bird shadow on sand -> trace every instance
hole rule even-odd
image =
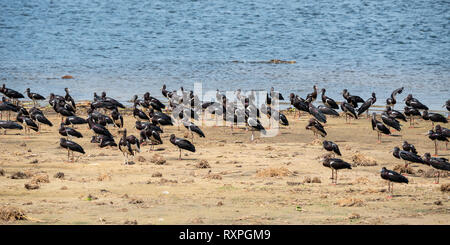
[[[177,157],[173,157],[175,158],[167,158],[167,160],[182,161],[195,161],[199,159],[197,158],[192,158],[182,157],[181,160]]]
[[[167,150],[164,148],[155,148],[157,149],[149,150],[149,152],[157,152]]]
[[[394,137],[402,137],[402,135],[398,134],[392,134],[389,136]]]

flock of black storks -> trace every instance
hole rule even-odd
[[[230,122],[231,130],[240,123],[245,123],[246,129],[252,132],[251,141],[254,141],[254,130],[266,135],[266,131],[259,119],[264,114],[281,125],[288,126],[289,122],[285,115],[271,106],[284,99],[283,95],[272,88],[266,96],[266,100],[259,108],[256,104],[256,96],[254,90],[246,97],[239,88],[235,93],[236,99],[233,101],[217,90],[216,101],[201,102],[192,91],[185,91],[182,86],[179,91],[168,91],[165,84],[161,90],[164,97],[168,99],[168,105],[172,112],[171,116],[165,113],[166,105],[146,92],[141,100],[136,94],[133,98],[133,117],[137,120],[135,128],[140,131],[139,138],[133,135],[128,135],[118,108],[126,108],[123,104],[103,93],[99,97],[96,92],[89,106],[87,119],[77,116],[77,106],[66,87],[64,97],[51,93],[48,102],[61,118],[59,134],[67,138],[60,138],[60,146],[68,150],[68,160],[74,161],[73,152],[85,153],[84,149],[70,138],[82,138],[84,136],[73,127],[80,124],[87,124],[94,134],[90,143],[97,143],[102,148],[107,146],[118,147],[125,157],[125,164],[129,163],[128,157],[140,152],[141,145],[149,143],[152,147],[163,143],[160,134],[164,132],[163,127],[173,125],[173,120],[181,122],[191,135],[191,141],[170,134],[170,142],[179,148],[179,159],[181,159],[181,149],[195,153],[194,133],[200,137],[206,137],[201,129],[189,119],[199,120],[199,113],[207,112],[216,116],[216,122],[220,115],[225,122]],[[406,105],[403,112],[393,110],[397,102],[396,97],[403,92],[404,88],[395,89],[386,101],[386,108],[381,114],[381,121],[377,120],[377,115],[374,111],[369,118],[369,110],[377,100],[375,92],[365,102],[360,96],[352,95],[346,88],[342,92],[344,101],[340,103],[325,95],[326,89],[321,89],[321,98],[323,105],[316,107],[313,103],[318,97],[317,85],[313,85],[313,92],[307,95],[305,100],[291,92],[289,99],[292,106],[297,109],[300,117],[302,111],[311,115],[306,128],[314,133],[316,140],[319,135],[323,137],[328,136],[322,123],[327,123],[327,116],[339,116],[339,107],[345,115],[346,123],[350,124],[350,118],[357,119],[365,112],[367,118],[371,120],[372,129],[377,131],[379,144],[383,135],[391,135],[391,129],[401,131],[400,120],[406,122],[408,117],[412,128],[416,117],[431,121],[433,128],[426,134],[435,144],[435,155],[437,155],[437,141],[444,141],[447,145],[450,134],[450,130],[434,123],[448,123],[447,118],[441,114],[428,112],[428,107],[409,94],[404,100]],[[24,129],[27,136],[31,130],[39,132],[41,124],[53,126],[38,107],[38,101],[47,99],[43,96],[26,89],[25,93],[33,102],[33,107],[28,110],[21,106],[19,99],[24,99],[24,95],[3,85],[0,90],[5,95],[0,104],[1,119],[0,128],[6,129]],[[414,146],[405,141],[401,150],[396,146],[392,152],[394,156],[405,161],[406,166],[410,163],[419,163],[428,165],[439,170],[450,171],[449,159],[433,157],[427,152],[423,157],[419,156]],[[337,184],[337,170],[342,169],[350,169],[352,165],[334,156],[341,155],[338,145],[331,141],[324,140],[323,145],[324,149],[333,152],[333,157],[326,157],[323,161],[323,165],[332,169],[332,183]],[[405,176],[382,167],[381,177],[391,182],[409,183]],[[123,135],[117,145],[112,134],[108,129],[110,125],[119,128],[118,133]],[[10,112],[17,113],[16,121],[11,121]],[[450,112],[450,99],[443,105]],[[8,119],[3,121],[3,112],[8,112]],[[394,188],[389,182],[389,192]]]

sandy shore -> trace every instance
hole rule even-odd
[[[403,162],[394,158],[389,151],[395,146],[401,146],[403,140],[414,143],[421,156],[426,152],[434,153],[434,144],[424,135],[431,126],[430,122],[417,120],[416,128],[410,129],[408,123],[403,123],[402,137],[383,137],[383,144],[376,144],[377,134],[371,128],[370,121],[364,118],[347,125],[344,118],[329,118],[326,128],[328,135],[326,139],[336,142],[340,147],[344,160],[353,163],[353,156],[359,153],[377,162],[375,166],[354,166],[352,170],[339,171],[338,185],[331,185],[331,170],[322,166],[317,158],[325,154],[320,141],[315,141],[312,132],[305,129],[309,115],[295,120],[292,113],[288,115],[291,126],[281,128],[278,137],[262,138],[257,134],[257,142],[250,143],[250,132],[237,128],[232,135],[229,127],[201,127],[207,138],[194,138],[197,153],[183,153],[183,160],[178,160],[178,149],[169,142],[169,135],[174,132],[179,138],[186,134],[185,127],[164,127],[163,144],[156,147],[159,151],[147,152],[148,146],[144,146],[142,152],[134,159],[135,165],[123,165],[124,158],[118,148],[101,148],[89,142],[93,133],[84,125],[76,127],[85,137],[74,140],[84,147],[86,153],[73,163],[67,162],[67,151],[59,147],[59,119],[49,111],[47,116],[55,125],[51,128],[44,126],[40,134],[33,133],[28,139],[21,131],[8,131],[8,135],[0,135],[0,169],[4,169],[4,175],[0,177],[0,207],[15,207],[21,209],[30,220],[11,222],[15,224],[37,223],[42,224],[232,224],[450,224],[449,192],[440,191],[441,184],[449,184],[449,177],[442,177],[439,185],[422,174],[432,168],[415,164],[411,166],[415,174],[408,174],[409,184],[395,184],[393,198],[386,192],[387,183],[380,178],[379,172],[383,166],[392,169]],[[128,114],[125,118],[125,125],[130,134],[139,135],[134,127],[135,119]],[[37,178],[43,179],[38,189],[28,190],[23,186]],[[159,166],[151,161],[157,154],[165,158],[165,163]],[[23,179],[13,179],[9,177],[19,171],[29,175]],[[440,143],[440,155],[448,159],[450,152],[445,150],[445,145]],[[201,161],[207,161],[209,168],[197,168]],[[57,172],[65,173],[63,178],[54,177]],[[111,128],[112,134],[117,135],[117,129]],[[49,183],[44,183],[47,175]]]

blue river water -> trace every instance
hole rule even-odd
[[[93,92],[106,91],[108,95],[123,101],[130,100],[134,94],[141,95],[147,91],[161,99],[160,89],[164,83],[172,90],[182,86],[192,90],[195,82],[201,82],[204,90],[269,89],[273,86],[287,97],[291,91],[304,97],[311,92],[314,84],[327,89],[327,95],[341,102],[344,87],[367,100],[374,91],[377,95],[377,105],[383,105],[393,89],[404,86],[406,90],[397,98],[401,100],[410,93],[434,110],[443,110],[442,106],[450,96],[450,1],[407,0],[389,1],[342,0],[294,1],[287,0],[257,1],[232,0],[198,1],[177,0],[151,1],[136,0],[110,1],[88,0],[18,0],[14,1],[0,1],[0,82],[21,92],[27,88],[47,96],[51,92],[64,95],[64,87],[70,87],[72,96],[77,100],[93,99]],[[273,59],[292,60],[295,64],[273,64],[261,62]],[[66,74],[72,75],[75,79],[60,79]]]

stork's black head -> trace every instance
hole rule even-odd
[[[104,98],[106,97],[106,92],[103,91],[101,97]]]

